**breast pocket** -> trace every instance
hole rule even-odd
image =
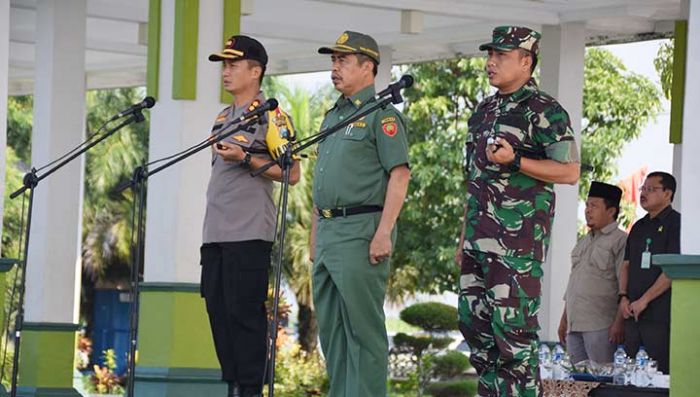
[[[615,268],[615,257],[609,245],[600,244],[594,248],[591,254],[590,261],[593,268],[602,278],[609,279],[616,279]]]

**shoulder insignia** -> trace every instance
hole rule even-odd
[[[392,116],[390,116],[382,119],[381,122],[383,124],[391,123],[396,121],[396,117]]]
[[[398,128],[396,122],[386,122],[388,123],[383,123],[382,126],[383,131],[387,136],[392,137],[398,132]]]

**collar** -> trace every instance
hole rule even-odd
[[[243,106],[236,108],[234,103],[231,106],[231,112],[232,114],[236,112],[238,110],[242,110],[243,113],[245,113],[252,110],[251,107],[256,101],[258,102],[256,106],[255,107],[259,106],[265,103],[266,99],[262,91],[259,91],[255,98],[254,98],[244,106]]]
[[[650,216],[648,213],[645,217],[648,220],[654,220],[658,219],[659,220],[663,220],[673,211],[672,206],[673,205],[669,205],[659,213],[656,217],[652,218]]]
[[[617,221],[614,221],[604,227],[597,232],[594,233],[593,230],[589,230],[588,234],[590,237],[594,237],[594,235],[606,235],[611,233],[615,230],[618,229],[618,225],[619,225]]]
[[[521,102],[527,99],[533,95],[539,92],[539,88],[535,80],[531,77],[526,84],[525,84],[516,91],[507,96],[502,96],[502,98],[506,99],[511,102]]]
[[[373,98],[376,94],[374,84],[371,84],[366,87],[362,89],[349,98],[342,95],[339,98],[336,102],[336,106],[341,106],[348,103],[355,107],[359,109],[363,105]]]

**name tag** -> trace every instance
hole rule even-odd
[[[641,264],[641,269],[648,269],[650,268],[651,260],[651,253],[648,251],[646,251],[642,253]]]

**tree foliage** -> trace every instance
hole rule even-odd
[[[91,149],[86,155],[83,224],[83,265],[86,275],[94,281],[108,277],[124,277],[128,275],[131,258],[131,234],[133,230],[132,215],[133,195],[130,189],[118,191],[118,188],[130,180],[133,170],[147,159],[149,126],[148,120],[127,126]],[[91,90],[87,94],[87,126],[88,134],[96,132],[104,121],[121,110],[141,100],[144,95],[144,89]],[[148,118],[148,112],[143,113]]]
[[[661,44],[654,60],[654,65],[658,75],[659,75],[662,91],[667,100],[671,100],[671,93],[673,73],[673,63],[674,41],[675,40],[671,39],[670,40]]]
[[[485,58],[465,58],[460,59],[419,64],[409,67],[407,71],[415,77],[416,84],[405,92],[406,104],[404,112],[409,120],[408,131],[412,175],[408,195],[398,223],[399,237],[392,261],[393,265],[389,293],[392,298],[396,299],[416,291],[434,293],[455,290],[458,270],[453,261],[464,207],[463,150],[467,129],[467,121],[472,111],[489,90],[488,80],[483,70],[485,66]]]
[[[579,196],[584,201],[592,180],[614,183],[612,179],[617,171],[616,161],[619,157],[626,143],[638,137],[644,125],[654,118],[661,108],[660,93],[652,81],[643,76],[628,72],[622,62],[606,49],[591,48],[586,52],[584,75],[584,96],[581,141],[582,147],[581,154],[582,162],[594,168],[592,172],[582,172],[579,184]]]

